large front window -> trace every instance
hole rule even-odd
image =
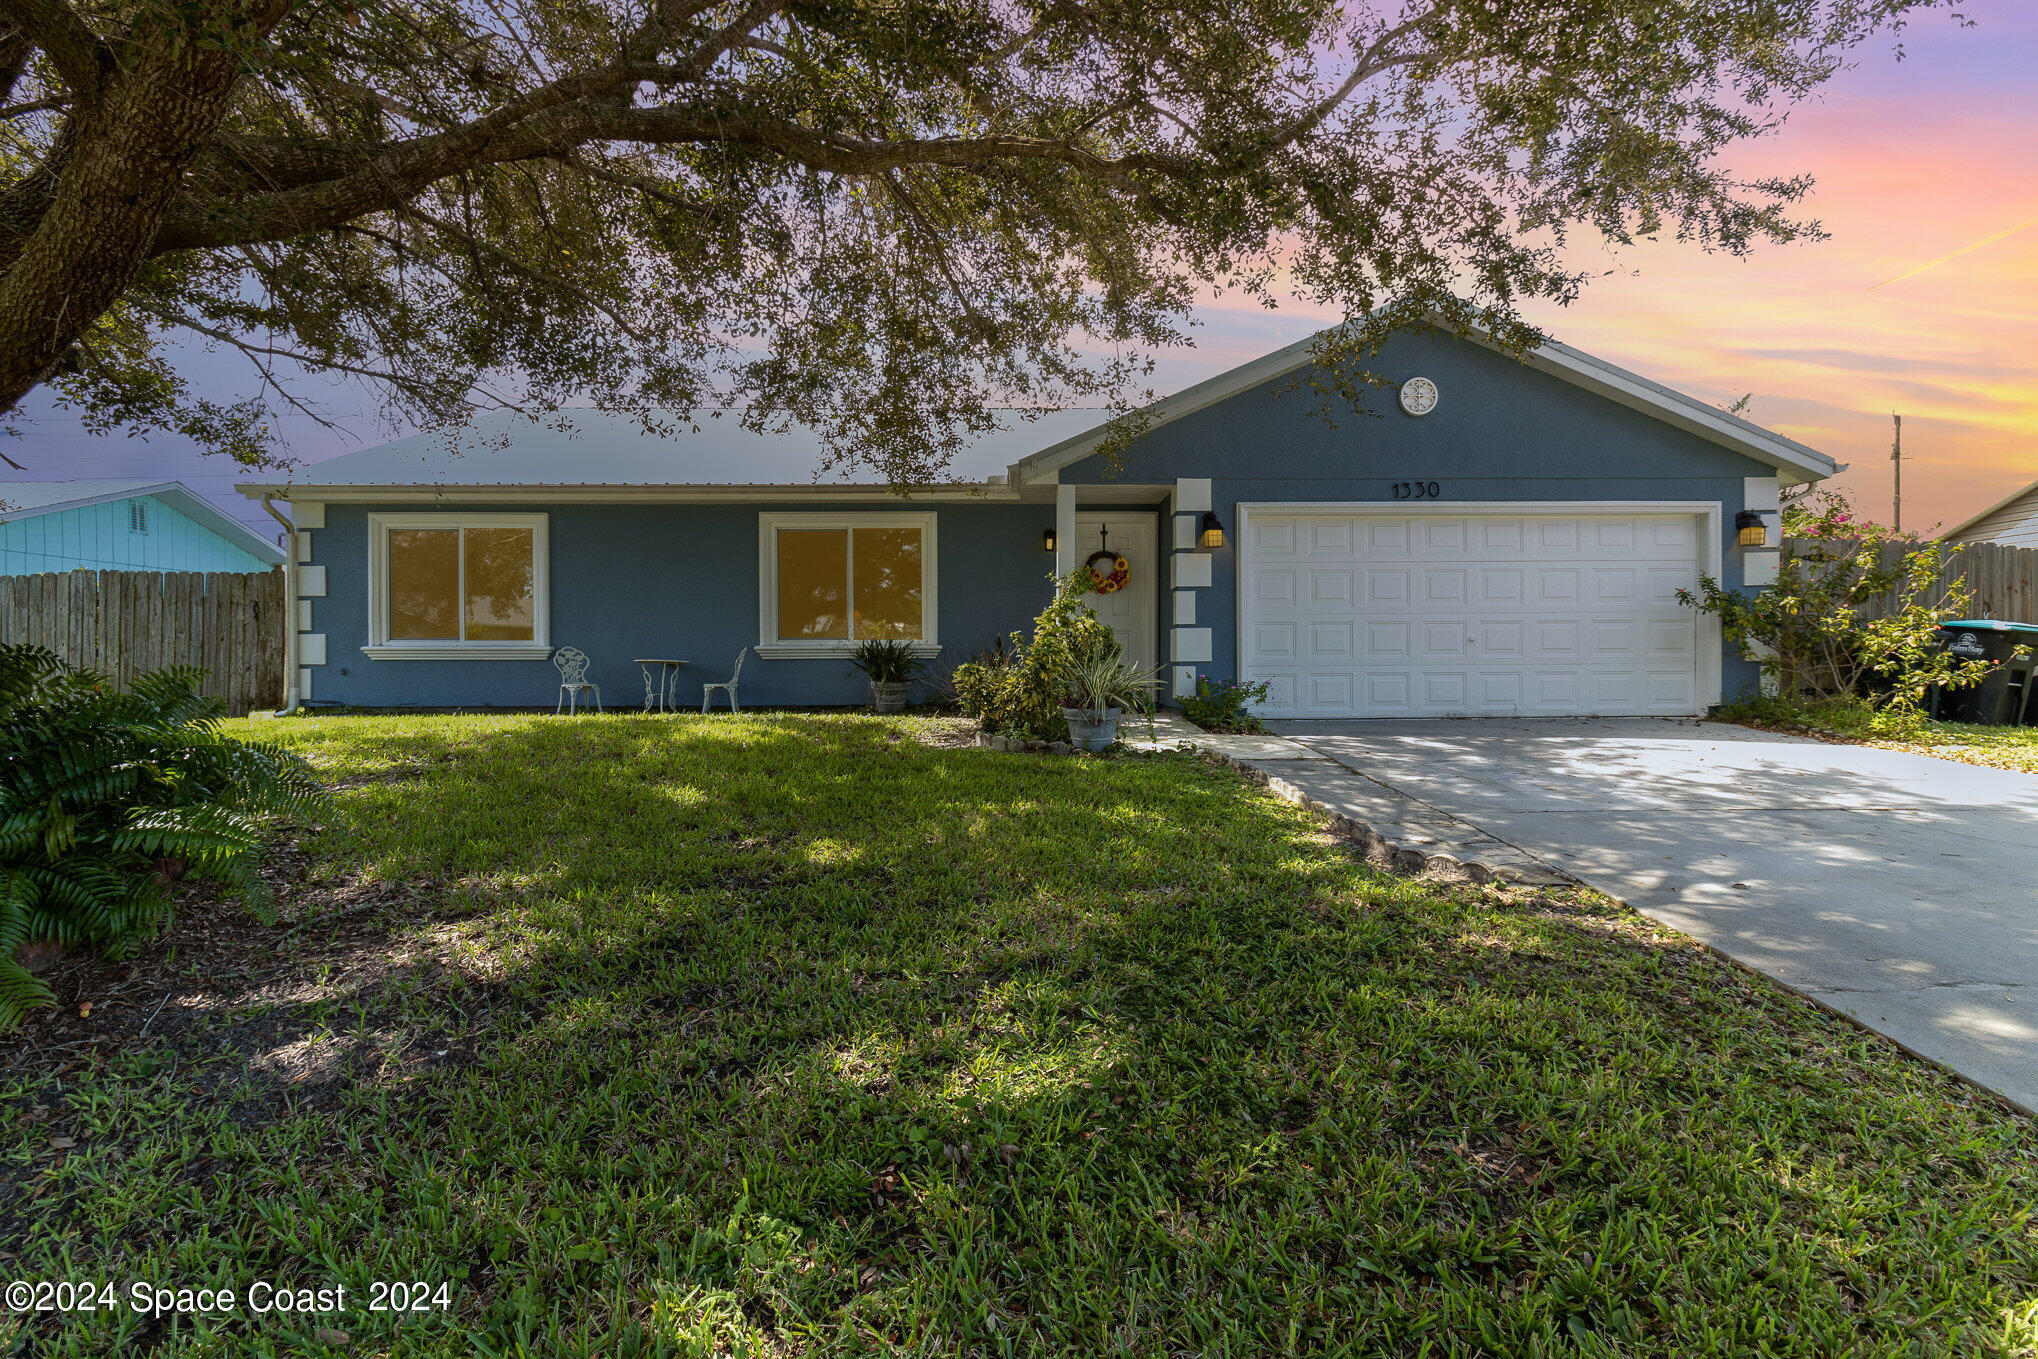
[[[371,516],[371,583],[374,610],[369,649],[370,655],[523,655],[544,653],[544,576],[546,565],[546,516],[521,514],[393,514]]]
[[[767,653],[838,652],[866,639],[889,638],[919,643],[931,651],[934,643],[933,583],[934,515],[874,513],[861,515],[767,514],[760,519],[763,576],[761,644]]]

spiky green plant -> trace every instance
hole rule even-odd
[[[304,815],[323,794],[305,760],[278,747],[229,739],[216,729],[222,706],[198,693],[202,670],[182,666],[141,675],[123,693],[93,672],[76,669],[41,647],[0,645],[0,1032],[13,1027],[27,1010],[55,998],[16,958],[25,940],[49,940],[118,958],[169,921],[168,876],[173,865],[218,876],[247,892],[256,886],[247,857],[267,827],[280,818]]]

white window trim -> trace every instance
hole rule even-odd
[[[759,513],[759,640],[756,653],[764,659],[793,659],[843,656],[859,645],[857,639],[787,640],[779,636],[777,534],[780,529],[811,530],[911,527],[922,531],[922,637],[910,643],[917,654],[927,658],[939,653],[938,626],[936,513],[930,512],[846,512]],[[853,612],[853,562],[850,603]]]
[[[367,575],[369,612],[369,644],[360,649],[373,660],[549,660],[549,568],[548,515],[544,513],[416,513],[369,514]],[[534,638],[530,641],[394,641],[390,639],[391,623],[389,532],[394,529],[529,528],[533,535],[533,582]]]

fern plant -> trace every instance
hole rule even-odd
[[[233,740],[217,730],[222,706],[197,692],[202,671],[184,666],[144,674],[121,693],[93,672],[77,670],[40,646],[0,645],[0,1031],[12,1028],[26,1011],[55,997],[15,956],[24,941],[49,940],[118,958],[168,923],[167,882],[179,866],[215,875],[247,892],[255,887],[247,856],[274,820],[306,814],[323,795],[309,764],[294,754],[271,745]]]

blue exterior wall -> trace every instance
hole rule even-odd
[[[644,685],[633,656],[672,656],[693,662],[680,676],[679,701],[698,705],[701,683],[726,681],[739,650],[759,642],[758,534],[761,511],[898,510],[900,503],[833,506],[804,502],[778,505],[527,505],[445,506],[449,512],[545,511],[549,514],[551,645],[578,647],[591,657],[590,675],[608,706],[641,706]],[[311,531],[312,562],[326,567],[327,595],[312,600],[312,631],[327,635],[328,664],[313,669],[312,700],[366,706],[551,706],[557,697],[557,673],[549,661],[371,660],[359,650],[367,641],[366,580],[369,506],[327,504],[325,527]],[[932,665],[942,672],[1003,633],[1027,629],[1048,598],[1052,557],[1041,549],[1041,531],[1053,523],[1052,505],[918,504],[937,513],[937,634],[945,650]],[[745,662],[740,689],[743,705],[859,705],[867,701],[867,683],[842,659],[764,660],[752,654]]]
[[[1196,625],[1212,629],[1212,660],[1197,669],[1221,677],[1236,672],[1236,536],[1239,502],[1346,501],[1394,504],[1393,482],[1437,481],[1440,503],[1492,501],[1670,501],[1719,503],[1724,585],[1740,587],[1741,554],[1733,545],[1732,517],[1743,507],[1744,479],[1774,477],[1775,469],[1466,341],[1418,332],[1394,338],[1372,366],[1396,382],[1419,373],[1438,382],[1439,406],[1420,419],[1401,413],[1391,388],[1373,395],[1377,417],[1338,412],[1332,423],[1317,415],[1320,399],[1290,376],[1165,425],[1129,449],[1116,470],[1093,458],[1062,469],[1067,483],[1171,484],[1178,477],[1210,477],[1215,510],[1231,533],[1213,561],[1212,587],[1198,591]],[[896,509],[900,505],[560,505],[537,502],[444,507],[448,512],[547,511],[550,516],[550,641],[582,648],[610,706],[637,706],[644,691],[634,655],[688,658],[679,693],[692,700],[701,682],[725,680],[738,649],[758,644],[758,516],[761,511]],[[366,658],[367,505],[327,504],[325,527],[310,531],[313,562],[326,568],[327,594],[312,601],[311,631],[326,634],[328,663],[313,670],[312,699],[366,706],[534,706],[555,701],[557,672],[545,661],[377,661]],[[999,634],[1026,628],[1047,598],[1050,559],[1039,539],[1054,518],[1051,504],[927,504],[938,516],[939,662],[943,671]],[[745,705],[858,704],[866,689],[845,660],[766,660],[749,658],[742,684]],[[1727,647],[1722,662],[1723,694],[1752,692],[1759,672]],[[1171,614],[1163,567],[1154,579],[1163,659]],[[1170,556],[1171,525],[1159,525],[1160,557]]]
[[[179,572],[267,572],[274,567],[158,499],[144,496],[13,519],[0,524],[0,575],[19,575],[80,569]],[[147,502],[148,532],[130,533],[129,505],[134,498]]]
[[[1236,676],[1237,507],[1240,502],[1346,501],[1394,504],[1394,482],[1436,481],[1442,494],[1421,504],[1492,501],[1717,501],[1721,508],[1723,586],[1741,588],[1741,554],[1734,546],[1733,517],[1744,506],[1744,479],[1774,477],[1775,469],[1478,345],[1443,334],[1411,332],[1391,338],[1371,366],[1395,385],[1418,374],[1436,381],[1440,395],[1435,410],[1418,418],[1401,412],[1395,388],[1377,390],[1367,400],[1375,415],[1353,414],[1334,396],[1330,421],[1318,413],[1324,402],[1293,374],[1161,426],[1127,449],[1116,468],[1097,457],[1062,468],[1061,480],[1080,484],[1173,482],[1177,477],[1211,478],[1213,508],[1227,529],[1227,546],[1213,554],[1211,588],[1197,591],[1197,625],[1212,629],[1212,660],[1198,672],[1229,678]],[[1760,671],[1728,645],[1722,661],[1722,693],[1727,699],[1755,690]]]

